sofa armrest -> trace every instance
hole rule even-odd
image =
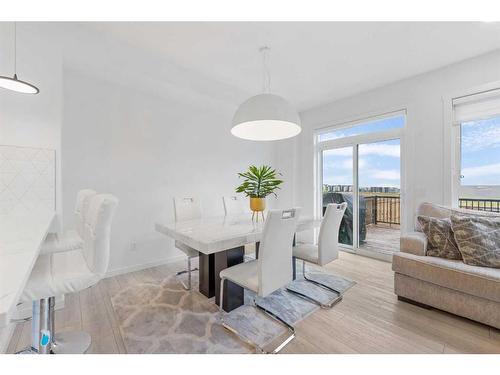
[[[400,241],[400,252],[408,253],[420,256],[424,256],[426,255],[428,240],[424,233],[420,232],[410,232],[401,236]]]

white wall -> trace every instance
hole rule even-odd
[[[445,155],[443,151],[444,143],[444,124],[442,98],[462,90],[500,80],[500,50],[496,52],[481,56],[437,70],[354,96],[305,111],[301,115],[303,123],[303,131],[296,140],[297,154],[290,170],[295,172],[294,200],[304,208],[306,213],[312,214],[314,205],[313,170],[313,131],[317,129],[343,123],[355,119],[399,109],[407,109],[407,126],[405,130],[406,146],[404,151],[406,159],[406,188],[403,192],[407,203],[403,226],[407,228],[412,228],[413,213],[418,203],[424,201],[443,203],[447,193],[444,188],[443,180]]]
[[[112,231],[112,252],[110,266],[112,272],[163,261],[181,253],[174,249],[172,240],[154,232],[155,221],[173,221],[173,196],[199,195],[203,202],[203,210],[206,215],[223,214],[222,196],[232,194],[238,183],[237,172],[244,170],[252,163],[273,163],[273,144],[257,143],[237,139],[230,134],[229,127],[233,108],[209,108],[196,97],[181,96],[175,92],[148,92],[91,76],[69,69],[64,69],[64,103],[62,137],[63,206],[66,226],[70,226],[75,197],[78,189],[90,187],[102,192],[114,193],[120,201]],[[132,251],[133,241],[136,245]]]
[[[32,83],[40,88],[40,93],[36,95],[28,95],[0,89],[0,144],[46,148],[56,150],[56,192],[61,192],[60,154],[62,103],[61,91],[62,87],[62,76],[61,53],[59,45],[55,43],[49,30],[42,27],[38,24],[19,23],[17,27],[17,64],[18,78]],[[0,75],[13,76],[13,23],[0,23]],[[56,203],[57,209],[61,213],[61,195],[57,194],[58,199]]]

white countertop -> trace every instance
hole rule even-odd
[[[15,312],[16,306],[28,279],[30,275],[39,253],[40,246],[44,240],[55,216],[55,212],[43,211],[38,212],[34,211],[28,215],[14,215],[0,216],[0,328],[6,326],[10,321],[11,314]]]
[[[155,224],[156,230],[197,250],[205,254],[209,254],[233,248],[260,241],[264,224],[261,220],[257,223],[252,221],[250,215],[243,215],[245,216],[215,217],[205,218],[180,222],[160,223]],[[322,220],[313,220],[312,218],[302,217],[298,221],[297,232],[318,227],[320,226]]]

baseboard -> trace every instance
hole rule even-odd
[[[186,259],[186,255],[179,255],[165,259],[133,265],[115,269],[108,271],[104,277],[107,278],[127,273],[139,271],[145,269],[176,262]]]

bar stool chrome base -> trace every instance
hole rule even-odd
[[[54,341],[51,350],[53,354],[83,354],[87,351],[91,344],[91,337],[88,333],[81,331],[69,331],[65,332],[61,332],[57,333]]]

